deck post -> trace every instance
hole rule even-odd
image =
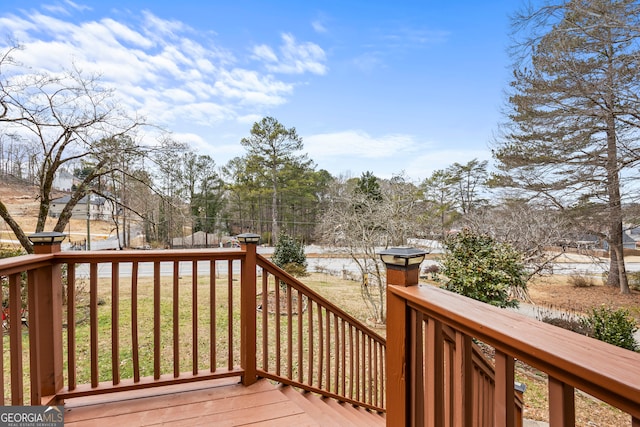
[[[29,298],[30,334],[34,335],[30,342],[37,347],[31,350],[31,368],[36,370],[35,377],[39,379],[39,390],[32,390],[32,397],[39,399],[31,404],[58,404],[54,395],[63,388],[63,360],[62,313],[63,309],[62,292],[62,274],[60,264],[51,263],[34,271],[32,277]],[[52,254],[61,251],[61,241],[66,237],[63,233],[45,232],[32,234],[28,236],[33,244],[35,254]]]
[[[257,326],[256,303],[256,289],[257,243],[259,242],[260,236],[256,234],[245,233],[238,236],[241,248],[246,254],[242,264],[241,293],[241,366],[244,371],[242,378],[242,383],[246,386],[253,384],[257,381],[256,367],[257,365]]]
[[[386,293],[387,301],[387,371],[386,380],[387,424],[399,427],[405,427],[411,424],[410,403],[411,399],[408,392],[409,384],[408,380],[412,374],[409,370],[408,362],[411,358],[407,351],[410,347],[408,327],[410,323],[408,318],[409,314],[405,300],[390,292],[391,286],[413,286],[418,284],[420,264],[424,258],[426,252],[410,248],[393,248],[379,253],[387,268],[386,281],[387,289]]]

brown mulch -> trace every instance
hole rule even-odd
[[[279,302],[278,307],[281,315],[288,315],[288,304],[286,292],[279,292]],[[274,291],[270,291],[267,295],[267,312],[270,314],[275,314],[276,310],[276,296]],[[291,294],[291,315],[298,315],[298,294]],[[264,310],[263,303],[262,292],[256,296],[258,312]],[[302,312],[306,311],[307,303],[307,298],[303,296],[302,303]]]
[[[533,303],[539,306],[560,309],[578,314],[584,314],[590,312],[594,308],[604,305],[613,309],[625,309],[640,322],[640,291],[632,290],[630,294],[621,294],[618,288],[604,285],[598,281],[594,281],[594,286],[586,287],[573,287],[566,276],[551,276],[537,279],[532,283],[528,284],[530,297]]]
[[[558,310],[562,310],[577,314],[587,314],[591,309],[604,305],[613,309],[627,309],[631,315],[635,317],[640,325],[640,292],[632,289],[630,294],[621,294],[618,288],[607,286],[596,279],[590,287],[578,287],[571,285],[568,276],[554,276],[539,278],[528,284],[530,301],[538,306]],[[623,413],[577,390],[576,397],[576,426],[600,426],[615,427],[623,425],[630,425],[630,417]],[[529,383],[533,387],[541,387],[540,391],[531,390],[525,393],[525,417],[537,420],[548,420],[546,397],[546,378],[537,370],[518,362],[516,370],[528,380],[538,382],[539,386]]]

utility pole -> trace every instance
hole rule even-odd
[[[86,225],[87,227],[87,233],[86,248],[87,250],[91,250],[90,236],[90,193],[87,193],[85,197],[86,197],[86,199],[87,213],[86,211],[87,219]]]

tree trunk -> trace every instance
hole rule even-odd
[[[616,252],[612,244],[609,244],[609,256],[610,258],[609,271],[606,285],[614,287],[619,287],[619,274],[617,256]]]
[[[607,161],[606,165],[607,177],[607,187],[609,203],[610,248],[615,254],[616,269],[610,267],[610,271],[608,283],[613,285],[618,284],[621,293],[626,294],[630,293],[626,274],[623,250],[623,238],[622,215],[619,177],[617,157],[617,140],[615,124],[615,119],[612,114],[607,117]],[[613,264],[614,260],[612,256],[610,263]],[[617,271],[617,277],[613,272]]]
[[[33,253],[33,246],[27,236],[22,229],[18,223],[16,222],[8,211],[5,204],[0,201],[0,217],[2,217],[6,223],[12,230],[16,236],[16,237],[25,250],[29,253]]]
[[[274,166],[272,173],[272,192],[273,190],[272,199],[272,245],[275,246],[277,242],[279,230],[278,229],[278,214],[277,203],[278,199],[277,190],[277,172]]]

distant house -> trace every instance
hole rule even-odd
[[[65,169],[60,169],[54,178],[52,185],[55,190],[64,191],[71,191],[74,184],[79,180],[75,177]]]
[[[596,249],[609,250],[609,246],[606,241],[596,236],[588,234],[580,237],[576,242],[578,248],[587,249]],[[623,232],[623,249],[636,249],[636,240],[630,236],[628,232]]]
[[[81,219],[86,219],[87,217],[92,220],[113,220],[114,204],[113,202],[103,197],[94,195],[90,195],[90,197],[85,196],[78,202],[72,211],[72,218]],[[71,197],[67,195],[53,200],[50,205],[49,216],[58,218],[62,211],[69,201]],[[87,206],[87,201],[89,198],[89,206]]]

